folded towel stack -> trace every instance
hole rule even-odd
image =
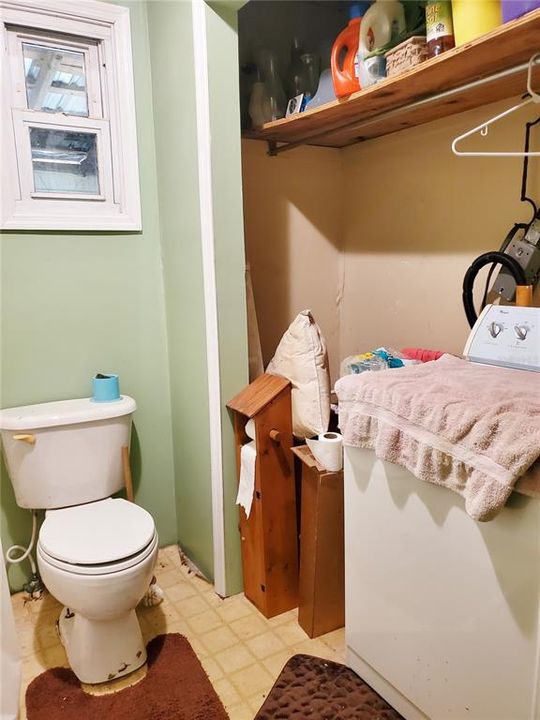
[[[476,365],[450,355],[444,355],[438,360],[404,368],[394,373],[367,373],[343,377],[335,384],[339,403],[339,423],[345,445],[374,449],[378,458],[404,466],[418,478],[452,489],[464,498],[467,512],[473,518],[483,521],[492,519],[504,505],[520,477],[526,473],[540,456],[540,380],[537,373]]]

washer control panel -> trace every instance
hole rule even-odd
[[[483,311],[471,331],[464,350],[464,357],[470,361],[480,363],[540,372],[540,307],[528,307],[488,305]]]

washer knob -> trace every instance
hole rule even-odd
[[[492,337],[495,338],[498,336],[503,329],[501,325],[493,321],[489,326],[489,331]]]
[[[526,339],[528,331],[528,327],[524,325],[515,325],[514,327],[515,333],[518,339],[522,341]]]

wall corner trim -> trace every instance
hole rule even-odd
[[[224,512],[222,446],[220,365],[215,261],[210,117],[206,13],[206,4],[204,0],[193,0],[192,9],[195,79],[199,184],[199,199],[206,331],[206,342],[208,385],[208,402],[210,437],[214,578],[215,592],[222,596],[226,595]]]

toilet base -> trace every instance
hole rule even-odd
[[[102,621],[90,620],[64,606],[58,621],[59,634],[72,670],[81,682],[91,684],[106,682],[131,673],[146,662],[146,652],[138,620],[134,610],[114,620]]]

